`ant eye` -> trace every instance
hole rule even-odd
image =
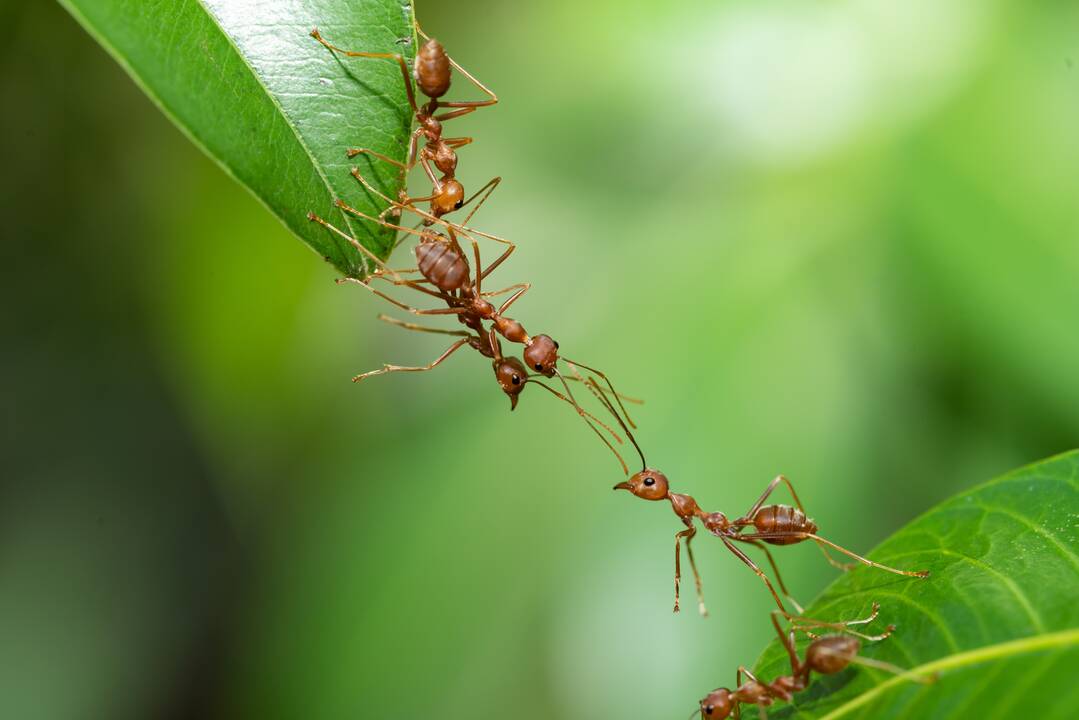
[[[514,374],[512,377],[512,382],[515,386],[520,384],[520,378],[518,375]]]
[[[715,706],[708,706],[705,710],[705,714],[710,715],[712,714],[714,707]]]
[[[558,342],[557,341],[553,341],[555,348],[557,349],[560,347]]]
[[[655,479],[651,477],[646,477],[644,480],[644,484],[647,486],[651,486],[655,484]]]
[[[535,369],[542,372],[543,368],[543,367],[542,363],[536,363],[535,365]]]

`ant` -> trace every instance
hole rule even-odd
[[[502,180],[497,176],[466,200],[464,189],[455,176],[457,165],[456,150],[473,142],[471,137],[443,138],[443,122],[469,114],[480,108],[496,104],[499,100],[494,93],[451,58],[440,43],[426,34],[414,19],[415,30],[425,41],[416,54],[411,74],[402,54],[348,51],[329,43],[315,27],[310,35],[331,51],[350,57],[380,58],[394,60],[400,68],[409,103],[418,126],[410,137],[407,161],[403,163],[368,148],[354,148],[347,151],[349,158],[362,154],[371,155],[400,168],[402,181],[407,173],[419,161],[433,186],[432,194],[421,197],[410,197],[405,189],[399,190],[399,201],[406,206],[429,200],[432,214],[439,217],[463,207],[482,195],[482,199],[469,214],[466,223]],[[450,89],[452,69],[456,69],[488,96],[487,100],[467,101],[445,101],[441,99]],[[412,85],[413,78],[419,89],[429,100],[419,106]],[[422,135],[426,145],[418,150],[418,142]],[[454,108],[449,112],[436,114],[440,108]],[[431,164],[442,174],[437,178]]]
[[[531,283],[522,283],[491,294],[495,295],[512,290],[517,290],[493,315],[486,318],[493,320],[499,332],[512,342],[519,342],[525,345],[523,356],[529,368],[549,378],[558,374],[559,344],[546,335],[528,336],[516,321],[501,317],[504,310],[530,289]],[[478,231],[466,226],[447,222],[415,207],[392,200],[369,183],[355,167],[351,174],[371,193],[390,203],[389,209],[398,211],[407,210],[421,217],[426,224],[438,223],[448,231],[452,238],[455,230],[460,232],[471,240],[477,265],[479,265],[479,251],[473,234],[507,245],[508,249],[477,277],[476,285],[514,252],[516,245],[505,238]],[[373,218],[338,201],[337,206],[355,216],[375,222],[390,228],[420,236],[420,242],[416,249],[418,260],[420,256],[420,249],[431,236],[430,231],[398,226],[388,222],[382,218]],[[566,357],[561,357],[572,366],[580,367],[602,378],[618,404],[630,427],[636,428],[622,401],[623,396],[615,390],[610,380],[602,371]],[[428,277],[421,259],[419,270],[427,280],[438,286],[434,278]],[[395,303],[412,313],[412,308]],[[459,260],[467,266],[462,253]],[[380,262],[380,269],[386,267]]]
[[[862,645],[858,638],[876,642],[888,637],[895,628],[890,625],[882,635],[870,636],[850,630],[849,625],[868,623],[876,617],[879,606],[874,603],[872,615],[866,619],[841,623],[824,623],[802,620],[784,634],[778,619],[781,611],[771,611],[771,619],[781,643],[787,651],[791,666],[791,675],[777,677],[772,683],[762,682],[749,670],[743,666],[738,667],[735,689],[717,688],[699,702],[699,709],[689,716],[699,715],[710,720],[723,720],[733,712],[736,719],[741,720],[741,704],[757,705],[761,718],[767,720],[767,708],[777,701],[791,702],[795,693],[805,690],[809,686],[811,672],[822,674],[837,674],[853,663],[901,675],[908,672],[891,664],[858,655]],[[806,648],[804,661],[799,659],[795,644],[795,630],[802,631],[814,639]],[[819,637],[808,631],[809,627],[827,627],[837,629],[846,634]],[[936,680],[935,674],[925,677],[911,676],[915,682],[930,683]],[[748,678],[748,682],[742,683],[742,674]]]
[[[338,200],[336,206],[354,215],[418,235],[421,239],[415,249],[418,265],[417,269],[393,270],[356,240],[316,214],[309,213],[308,217],[346,240],[378,265],[378,269],[365,280],[342,278],[337,283],[353,282],[395,305],[416,315],[455,315],[460,322],[475,332],[451,331],[398,322],[382,316],[385,320],[410,330],[463,336],[435,360],[425,366],[414,367],[391,365],[355,376],[352,381],[357,382],[373,376],[393,372],[419,372],[433,369],[466,344],[494,360],[496,377],[503,392],[510,398],[512,411],[526,382],[535,382],[573,405],[579,415],[614,453],[624,472],[628,474],[628,468],[617,450],[595,426],[593,420],[609,431],[620,444],[622,439],[616,433],[577,403],[565,377],[557,371],[551,358],[557,359],[558,343],[546,335],[529,336],[521,324],[503,314],[531,285],[524,283],[489,292],[482,290],[482,281],[510,255],[513,246],[486,267],[482,266],[478,242],[463,229],[461,233],[471,241],[476,264],[474,280],[465,254],[453,225],[444,223],[448,235],[426,229],[421,231],[402,227],[370,217]],[[370,286],[371,277],[380,277],[394,285],[405,286],[445,301],[447,308],[415,309]],[[511,341],[525,344],[524,358],[547,378],[558,376],[566,392],[565,397],[536,379],[531,379],[521,361],[503,359],[497,334]],[[425,287],[420,281],[407,279],[401,276],[409,272],[420,272],[435,289]],[[485,298],[514,292],[498,309]],[[490,330],[485,330],[484,321],[491,322]],[[616,395],[616,401],[621,405],[622,396]],[[613,385],[606,381],[613,394]]]
[[[760,497],[744,515],[731,521],[721,512],[705,513],[691,495],[670,492],[668,478],[660,471],[649,468],[639,445],[610,402],[604,397],[599,398],[616,419],[638,452],[644,469],[614,486],[614,490],[626,490],[645,500],[656,501],[669,500],[676,515],[687,528],[675,534],[675,592],[674,611],[679,612],[680,562],[681,540],[684,539],[696,585],[700,615],[708,615],[703,600],[701,581],[690,545],[697,531],[693,521],[698,519],[705,529],[721,540],[726,547],[762,579],[784,616],[792,620],[796,617],[789,614],[771,582],[759,566],[733,543],[742,543],[754,546],[764,551],[774,571],[781,589],[799,613],[802,609],[789,595],[770,552],[765,545],[791,545],[811,539],[820,547],[826,558],[834,566],[845,571],[850,570],[855,564],[838,563],[826,550],[832,548],[866,565],[904,576],[926,578],[930,572],[900,570],[869,560],[817,535],[818,527],[808,516],[790,481],[780,474],[771,482]],[[782,504],[764,505],[765,501],[780,483],[786,484],[798,508]],[[751,526],[756,532],[743,533]]]

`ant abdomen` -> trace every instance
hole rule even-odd
[[[860,643],[856,638],[849,636],[827,636],[819,639],[810,644],[806,650],[805,664],[812,671],[823,674],[832,674],[840,672],[847,667],[860,650]]]
[[[469,264],[456,246],[444,241],[426,241],[417,245],[415,249],[419,269],[423,276],[444,292],[450,292],[460,289],[468,283],[469,273]]]
[[[450,86],[451,78],[451,67],[443,46],[436,40],[432,38],[423,44],[416,55],[416,82],[425,96],[432,98],[439,98],[447,92]]]
[[[761,507],[753,517],[753,525],[760,534],[778,533],[816,533],[818,527],[802,510],[786,505],[779,504]],[[766,539],[763,541],[776,545],[796,544],[804,539],[795,534],[790,537]]]

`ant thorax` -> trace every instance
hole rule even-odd
[[[726,516],[721,512],[715,512],[704,515],[701,522],[708,531],[715,535],[722,535],[729,529],[730,523]]]

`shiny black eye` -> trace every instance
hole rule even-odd
[[[715,706],[708,706],[705,710],[705,714],[710,715],[712,714],[714,707]]]
[[[557,341],[553,341],[555,348],[557,349],[560,347],[558,342]]]
[[[651,477],[646,477],[643,482],[647,486],[653,486],[655,483],[655,479]]]
[[[543,365],[540,363],[536,363],[535,366],[534,366],[537,371],[542,371],[543,369]]]
[[[519,376],[515,374],[512,377],[512,383],[515,385],[519,385],[521,381]]]
[[[460,209],[463,205],[463,201],[457,201],[459,202],[455,203],[455,209]]]

